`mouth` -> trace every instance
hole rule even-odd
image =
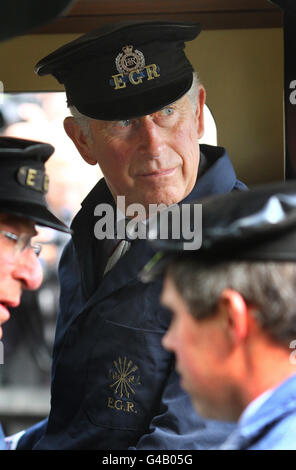
[[[18,301],[9,301],[3,300],[5,301],[0,301],[0,325],[4,323],[9,320],[10,316],[10,313],[8,309],[9,307],[14,308],[18,306],[20,302]]]
[[[144,174],[139,174],[140,177],[147,178],[154,178],[166,176],[170,176],[174,174],[176,170],[177,167],[173,167],[175,168],[166,169],[162,169],[151,172],[143,173]]]
[[[0,303],[0,339],[2,338],[3,332],[1,326],[4,323],[9,320],[10,316],[10,314],[5,303]]]

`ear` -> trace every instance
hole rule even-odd
[[[244,299],[239,292],[228,288],[222,291],[218,305],[219,312],[223,313],[227,324],[226,325],[228,336],[234,346],[241,342],[245,340],[249,333],[249,324],[250,312],[248,307]]]
[[[199,139],[203,136],[204,132],[204,111],[203,113],[206,97],[206,93],[205,88],[201,85],[200,84],[197,100],[197,105],[195,115],[195,119],[197,128],[198,136]]]
[[[64,129],[68,136],[73,142],[82,157],[88,164],[93,165],[97,164],[97,161],[92,154],[92,150],[90,140],[84,133],[80,125],[76,122],[75,118],[69,116],[64,119]]]

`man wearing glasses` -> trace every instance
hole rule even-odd
[[[70,232],[70,230],[48,210],[45,198],[48,186],[48,178],[44,170],[44,163],[55,150],[51,145],[38,142],[6,137],[0,137],[0,340],[2,336],[2,330],[1,325],[10,318],[9,308],[16,307],[20,304],[22,291],[26,289],[33,290],[38,288],[42,281],[42,270],[38,258],[41,249],[40,245],[32,242],[32,238],[37,234],[35,224],[49,227],[64,232]],[[5,449],[5,444],[2,429],[0,424],[0,449]]]

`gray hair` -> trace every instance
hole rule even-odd
[[[81,128],[85,136],[91,139],[92,138],[91,134],[90,123],[91,118],[79,112],[75,106],[71,105],[69,107],[69,111]],[[186,94],[191,104],[194,115],[197,107],[197,100],[199,91],[200,83],[197,73],[193,71],[193,81],[191,87]]]
[[[79,112],[75,106],[70,104],[69,109],[69,110],[71,114],[77,123],[81,128],[85,136],[89,138],[90,139],[92,138],[91,133],[90,124],[90,120],[91,118]]]
[[[197,107],[199,90],[201,85],[197,72],[194,71],[193,74],[193,81],[191,87],[186,94],[191,104],[193,112],[193,114],[195,114]]]
[[[295,300],[296,286],[296,263],[290,262],[216,262],[198,263],[189,257],[181,256],[171,263],[168,271],[178,291],[187,304],[192,315],[199,319],[214,316],[223,289],[229,288],[239,292],[247,304],[251,305],[254,309],[253,313],[259,325],[275,340],[285,344],[296,338],[296,304]]]

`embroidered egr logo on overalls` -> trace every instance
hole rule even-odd
[[[113,361],[113,368],[109,370],[109,375],[111,379],[111,382],[109,386],[113,391],[114,397],[108,397],[108,408],[131,413],[137,413],[134,402],[132,400],[136,393],[137,386],[141,385],[140,376],[138,372],[138,366],[124,356],[124,358],[118,357],[118,359]]]

